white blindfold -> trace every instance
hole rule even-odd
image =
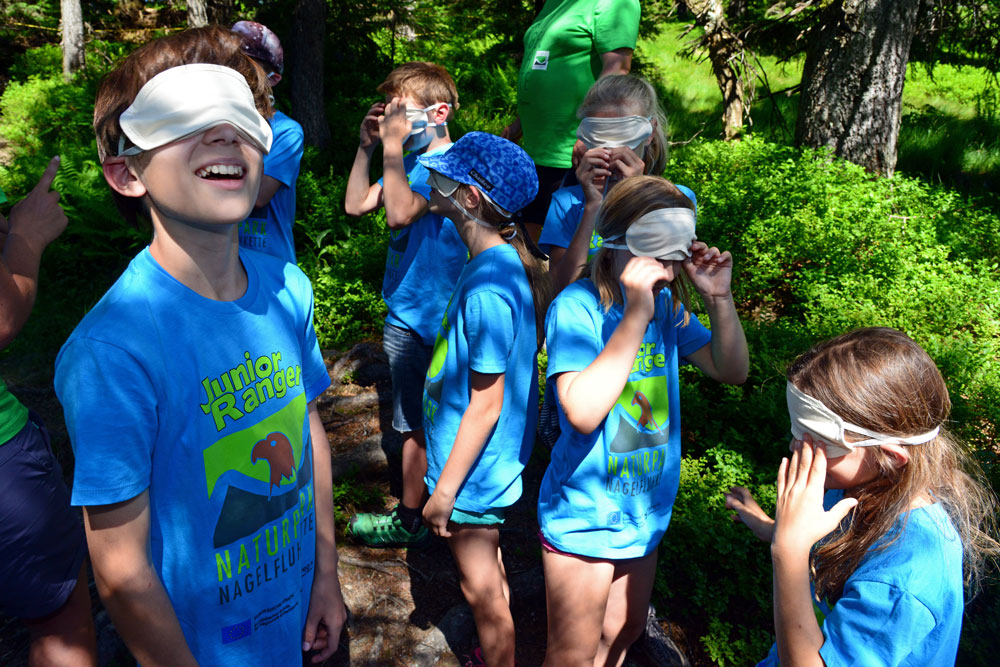
[[[621,234],[604,238],[603,247],[631,251],[633,255],[653,257],[664,260],[683,260],[691,256],[690,247],[695,239],[696,213],[689,208],[666,208],[648,212],[630,225],[624,235],[626,244],[609,243],[621,238]]]
[[[243,75],[231,68],[205,63],[173,67],[157,74],[142,87],[132,104],[121,114],[119,122],[125,135],[135,146],[125,149],[123,136],[119,141],[119,155],[132,155],[166,145],[224,123],[230,124],[247,137],[265,154],[271,149],[272,131],[267,121],[257,110],[252,93]]]
[[[577,136],[589,149],[596,148],[608,148],[626,146],[634,151],[639,149],[652,134],[653,130],[651,119],[643,116],[626,116],[613,118],[587,117],[582,119],[577,130]]]
[[[411,123],[411,128],[410,135],[416,135],[428,127],[447,126],[447,121],[439,124],[431,123],[427,120],[426,114],[436,109],[441,103],[435,103],[422,109],[407,107],[405,113],[406,117]],[[452,104],[446,102],[447,108],[452,108]]]
[[[889,444],[911,445],[924,444],[934,439],[939,434],[940,428],[915,436],[901,437],[876,433],[845,421],[826,407],[822,402],[802,392],[789,381],[786,386],[786,396],[793,437],[801,440],[804,434],[808,433],[826,443],[827,458],[846,456],[856,447],[873,446]],[[846,430],[869,438],[858,442],[848,442],[845,434]]]

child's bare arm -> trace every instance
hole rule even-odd
[[[406,117],[406,103],[400,98],[395,98],[385,107],[385,115],[379,119],[379,131],[383,146],[383,184],[382,195],[385,208],[387,225],[392,229],[398,229],[408,225],[423,217],[429,206],[428,200],[413,191],[410,187],[403,160],[403,144],[408,136],[412,126]]]
[[[695,241],[691,247],[691,256],[683,265],[688,277],[704,300],[709,316],[712,332],[711,343],[686,356],[688,360],[713,379],[730,384],[741,384],[746,380],[749,364],[748,348],[731,293],[732,257],[728,251],[722,252],[699,241]]]
[[[89,506],[84,508],[86,534],[95,578],[100,596],[122,638],[139,663],[145,665],[198,665],[187,645],[169,598],[149,559],[150,512],[148,490],[125,502],[102,506]]]
[[[376,103],[370,108],[361,124],[359,147],[349,177],[345,198],[345,213],[354,216],[361,216],[382,207],[382,186],[377,183],[372,184],[369,180],[371,157],[380,140],[378,132],[378,119],[385,107],[385,103]]]
[[[346,611],[339,582],[338,567],[339,558],[335,541],[331,457],[328,439],[314,399],[308,406],[308,416],[313,449],[314,489],[316,520],[316,552],[314,577],[303,640],[303,651],[313,650],[318,652],[312,659],[313,664],[323,662],[335,652],[338,646],[342,627],[346,619]]]
[[[59,192],[49,191],[59,165],[59,157],[53,157],[38,183],[26,197],[12,208],[9,221],[0,216],[0,227],[7,233],[3,245],[3,260],[0,264],[0,349],[5,348],[16,336],[30,315],[36,295],[38,274],[41,256],[45,248],[62,233],[67,224],[67,218],[58,203]]]
[[[549,269],[555,291],[560,291],[576,279],[582,267],[586,264],[597,212],[603,200],[603,187],[607,178],[611,173],[608,168],[610,153],[607,149],[599,148],[586,151],[576,169],[577,177],[582,187],[585,200],[584,209],[580,220],[567,248],[553,248],[549,260]]]
[[[621,321],[598,356],[582,371],[566,372],[555,375],[559,400],[570,423],[580,433],[589,434],[598,428],[608,414],[628,380],[635,358],[647,327],[654,315],[655,305],[654,286],[670,276],[656,259],[648,257],[633,257],[622,272],[620,279],[625,295],[625,310]]]
[[[791,460],[783,458],[778,470],[776,515],[771,547],[773,570],[774,618],[779,661],[783,665],[798,665],[821,667],[825,664],[819,652],[826,640],[813,611],[813,598],[810,583],[809,553],[813,545],[836,528],[858,502],[852,498],[843,498],[828,511],[824,509],[823,499],[826,474],[826,457],[824,447],[816,446],[808,435],[801,441],[793,440]]]
[[[504,374],[487,374],[470,371],[471,394],[469,404],[461,420],[455,442],[432,495],[423,509],[424,520],[435,534],[444,537],[451,536],[446,527],[454,505],[457,493],[484,446],[501,413],[504,394]]]
[[[748,489],[740,486],[733,486],[725,496],[725,506],[738,513],[732,518],[745,524],[754,534],[758,539],[770,543],[774,529],[774,520],[762,510]]]

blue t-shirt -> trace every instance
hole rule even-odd
[[[556,190],[553,194],[539,240],[539,248],[550,254],[552,247],[568,248],[582,218],[585,202],[582,186],[578,184]],[[588,251],[588,259],[594,256],[604,241],[594,229]],[[689,198],[697,211],[697,198],[694,192],[685,186],[676,184],[677,188]]]
[[[239,230],[239,240],[241,247],[259,251],[279,257],[291,263],[297,263],[292,229],[295,219],[296,197],[295,188],[303,152],[304,135],[301,125],[280,111],[275,111],[270,123],[273,135],[271,151],[263,157],[263,175],[271,177],[282,183],[266,206],[252,210],[248,219],[241,224]]]
[[[428,211],[422,218],[400,229],[391,230],[382,290],[382,295],[388,309],[386,321],[390,324],[417,332],[426,346],[434,344],[436,332],[457,280],[468,257],[468,250],[451,220]],[[424,153],[410,152],[404,158],[404,165],[412,191],[429,200],[431,189],[427,182],[429,171],[416,160],[421,155],[434,155],[447,151],[452,143]]]
[[[457,496],[454,508],[471,512],[482,512],[511,505],[520,497],[522,490],[521,473],[529,458],[534,439],[538,399],[536,321],[532,295],[526,272],[514,247],[504,244],[486,250],[471,260],[463,270],[439,330],[423,393],[424,425],[427,443],[428,472],[424,480],[432,493],[454,443],[460,422],[470,402],[470,370],[486,374],[504,374],[504,394],[501,415]]]
[[[658,294],[655,314],[645,333],[625,387],[603,423],[590,434],[579,433],[569,423],[554,391],[561,430],[539,490],[538,516],[543,536],[560,551],[597,558],[624,559],[645,556],[654,550],[668,527],[679,483],[680,463],[680,422],[678,368],[686,356],[708,344],[712,334],[692,315],[687,326],[683,326],[684,308],[674,314],[669,288]],[[619,303],[605,312],[594,284],[585,278],[566,287],[551,304],[546,320],[548,360],[547,377],[586,369],[604,348],[625,312]]]
[[[313,327],[313,298],[309,281],[297,267],[267,255],[241,250],[240,257],[249,279],[245,295],[232,302],[205,299],[173,278],[154,260],[147,247],[136,256],[119,279],[75,329],[57,357],[55,384],[76,458],[72,503],[94,507],[128,500],[149,490],[151,557],[195,658],[205,665],[299,664],[315,561],[315,515],[312,450],[306,406],[330,385]]]
[[[937,503],[911,510],[897,520],[888,538],[899,537],[884,549],[871,548],[845,583],[843,594],[831,607],[826,600],[813,603],[825,640],[819,653],[828,667],[852,665],[876,665],[888,667],[950,667],[955,664],[964,609],[962,564],[963,547],[959,536],[941,505]],[[830,490],[823,499],[827,510],[843,498],[843,492]],[[758,667],[779,665],[775,645]]]

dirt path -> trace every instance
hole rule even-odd
[[[435,538],[424,550],[371,549],[351,543],[342,533],[347,517],[357,511],[381,511],[395,506],[399,493],[401,440],[391,427],[391,397],[387,362],[378,344],[361,343],[345,354],[324,353],[334,385],[317,401],[330,442],[333,459],[341,585],[351,617],[339,651],[327,664],[333,666],[456,666],[477,644],[472,616],[459,588],[455,567],[445,541]],[[546,623],[544,593],[534,502],[547,456],[537,450],[525,471],[523,500],[512,508],[501,531],[501,543],[512,591],[512,607],[517,637],[517,662],[524,667],[540,665],[544,656]],[[72,458],[59,406],[45,374],[24,373],[4,362],[2,370],[13,392],[45,418],[52,432],[54,448],[70,483]],[[104,611],[91,581],[91,593],[98,632],[102,665],[134,665]],[[655,640],[644,642],[630,653],[627,665],[680,665],[683,658],[656,623],[650,623]],[[0,617],[0,665],[26,665],[28,638],[19,621]]]

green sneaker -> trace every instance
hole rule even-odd
[[[365,513],[356,515],[350,519],[347,530],[348,534],[356,540],[370,547],[382,548],[401,547],[418,547],[426,545],[430,537],[430,533],[425,526],[421,525],[416,532],[412,533],[406,530],[402,525],[395,511],[383,514]]]

